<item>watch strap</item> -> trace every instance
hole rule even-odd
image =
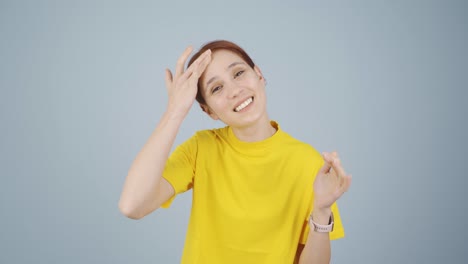
[[[312,214],[310,215],[309,220],[309,224],[310,226],[315,232],[326,233],[333,231],[334,223],[333,211],[330,216],[329,223],[328,225],[322,225],[317,223],[313,221],[312,216]]]

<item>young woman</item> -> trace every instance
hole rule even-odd
[[[189,46],[178,60],[174,75],[166,69],[166,84],[169,96],[167,108],[155,130],[132,164],[125,182],[119,205],[121,212],[132,219],[139,219],[161,207],[167,208],[177,194],[193,189],[192,209],[181,263],[199,264],[260,263],[276,264],[295,263],[329,263],[331,255],[330,240],[343,237],[344,233],[336,201],[351,185],[351,176],[346,174],[336,152],[319,154],[313,147],[294,138],[282,130],[278,123],[270,119],[266,110],[265,79],[260,69],[241,47],[229,41],[214,41],[203,46],[191,59],[185,72],[184,66],[193,49]],[[169,158],[169,153],[179,129],[195,99],[209,116],[226,124],[224,128],[199,131],[193,136],[175,149]]]

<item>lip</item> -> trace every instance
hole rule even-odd
[[[248,99],[250,98],[254,99],[254,96],[248,96],[241,100],[236,103],[234,108],[233,109],[234,113],[235,111],[235,109]]]

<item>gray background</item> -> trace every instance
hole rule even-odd
[[[332,263],[467,263],[466,205],[464,195],[466,185],[467,86],[467,1],[353,1],[326,3],[292,1],[285,3],[234,1],[222,2],[141,1],[137,2],[95,1],[0,1],[1,166],[0,219],[0,263],[178,263],[181,255],[191,202],[191,191],[179,196],[170,209],[157,211],[139,221],[127,219],[119,213],[117,205],[126,174],[132,161],[156,125],[165,108],[164,68],[173,68],[178,57],[188,44],[198,47],[208,41],[221,38],[235,41],[247,50],[266,75],[270,117],[278,121],[284,130],[322,151],[338,150],[348,171],[354,175],[352,187],[339,202],[347,238],[333,242]],[[223,126],[207,117],[195,105],[177,137],[176,144],[181,143],[197,130]]]

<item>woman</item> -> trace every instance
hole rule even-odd
[[[192,210],[181,263],[224,263],[269,263],[330,263],[330,240],[345,236],[335,201],[350,187],[351,176],[346,174],[340,163],[337,153],[323,153],[323,158],[312,146],[295,139],[282,130],[278,124],[269,118],[266,110],[265,79],[261,71],[244,50],[232,42],[224,41],[214,41],[203,46],[192,58],[184,72],[184,65],[192,51],[191,47],[187,48],[178,60],[174,75],[166,69],[166,84],[169,96],[167,109],[155,130],[131,166],[123,190],[119,206],[123,214],[134,219],[139,219],[160,207],[169,207],[175,195],[193,188]],[[224,128],[199,131],[180,146],[168,157],[176,135],[195,99],[209,116],[226,124]]]

